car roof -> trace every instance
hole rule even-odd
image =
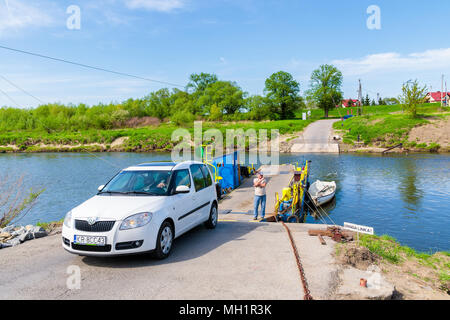
[[[159,170],[163,171],[166,170],[168,171],[181,169],[185,169],[189,168],[190,165],[195,164],[202,164],[202,162],[196,161],[186,161],[177,163],[173,162],[156,162],[144,163],[128,167],[128,168],[124,169],[124,171],[150,171],[154,170],[155,171]]]

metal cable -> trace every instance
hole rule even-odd
[[[302,284],[304,291],[304,300],[313,300],[313,298],[311,295],[308,284],[306,278],[303,266],[302,265],[298,251],[295,243],[290,230],[287,226],[282,220],[281,222],[282,224],[286,230],[296,259],[297,266],[299,271]]]
[[[82,146],[80,147],[87,153],[95,157],[96,158],[101,160],[116,168],[122,169],[120,167],[94,154],[89,151]],[[15,104],[20,107],[24,108],[19,104],[13,99],[5,92],[1,89],[0,90],[1,94],[2,93],[8,98]],[[34,119],[41,124],[46,130],[50,132],[51,131],[56,132],[56,130],[51,129],[46,126],[46,125],[42,123],[39,118]],[[0,75],[1,79],[2,78],[15,87],[20,90],[24,92],[26,92],[25,90],[14,84],[5,78],[4,76]],[[41,102],[43,101],[34,96],[30,94],[27,94],[39,101]]]
[[[185,86],[168,82],[157,80],[125,73],[98,67],[88,65],[67,60],[48,56],[27,51],[21,50],[0,45],[0,48],[3,49],[20,53],[34,56],[47,59],[65,63],[74,65],[105,72],[123,76],[130,77],[151,82],[163,84],[175,87],[185,88]]]

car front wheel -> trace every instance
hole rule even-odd
[[[215,204],[213,204],[211,208],[210,215],[208,221],[206,221],[205,226],[209,229],[213,229],[217,226],[218,218],[218,212],[217,205]]]
[[[174,236],[173,228],[171,224],[167,221],[165,221],[161,226],[159,231],[158,234],[156,248],[154,255],[157,259],[164,259],[168,257],[172,248],[172,247]]]

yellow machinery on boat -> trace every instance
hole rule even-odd
[[[288,187],[282,190],[282,195],[281,199],[276,191],[275,216],[275,221],[294,222],[303,222],[305,215],[305,208],[304,204],[305,198],[305,191],[308,186],[308,166],[309,162],[305,161],[302,167],[295,165],[294,174],[291,179]],[[300,174],[300,178],[297,182],[294,178]]]

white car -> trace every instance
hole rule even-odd
[[[62,232],[62,242],[63,248],[72,253],[82,255],[104,256],[152,252],[158,259],[165,259],[170,253],[174,239],[200,224],[205,223],[206,227],[212,229],[216,227],[218,220],[218,204],[215,184],[210,170],[201,162],[190,161],[177,164],[162,162],[136,165],[123,170],[114,177],[104,186],[100,186],[96,195],[67,213],[64,222]]]

